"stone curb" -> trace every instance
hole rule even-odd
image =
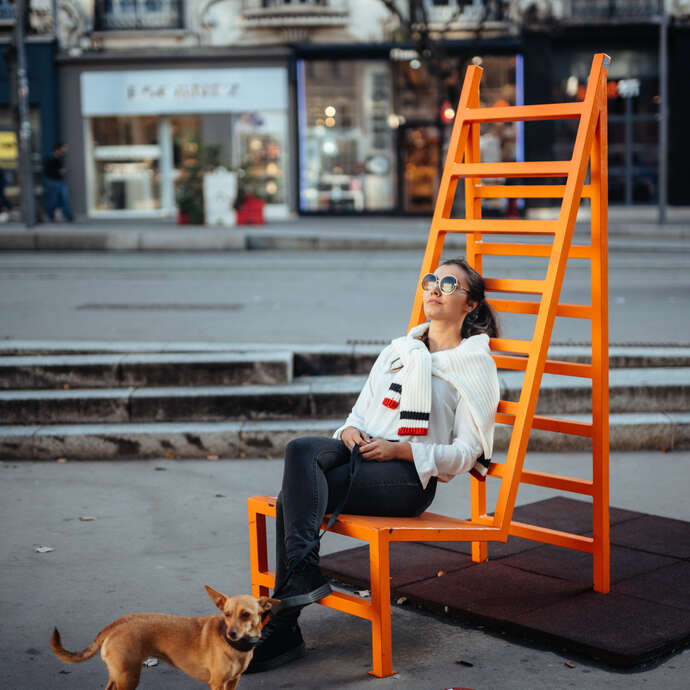
[[[418,234],[409,231],[395,232],[330,231],[302,230],[289,226],[284,227],[254,228],[247,230],[235,228],[223,229],[196,226],[179,229],[162,226],[137,230],[125,228],[81,229],[77,226],[66,228],[0,230],[0,251],[155,251],[188,252],[266,250],[307,251],[326,251],[425,250],[428,234],[427,228]],[[687,241],[690,237],[690,224],[679,223],[663,226],[652,224],[613,224],[609,226],[610,248],[646,252],[658,250],[658,240],[665,240],[664,248],[682,252],[690,251]],[[446,247],[465,247],[464,235],[452,234],[446,238]],[[575,231],[575,243],[586,236],[586,226],[578,225]],[[624,238],[637,240],[638,244],[629,242]]]

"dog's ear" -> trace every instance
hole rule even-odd
[[[280,600],[263,596],[257,599],[262,612],[269,611],[272,607],[277,606],[281,603]]]
[[[227,598],[225,595],[217,591],[211,587],[205,584],[205,588],[210,598],[215,605],[223,612]]]

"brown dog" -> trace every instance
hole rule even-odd
[[[195,679],[207,683],[212,690],[233,690],[252,659],[254,647],[261,637],[262,615],[279,601],[265,597],[257,598],[247,595],[226,596],[206,585],[206,590],[211,599],[224,614],[196,618],[156,613],[136,613],[123,616],[105,627],[87,648],[79,652],[71,652],[63,649],[58,630],[54,629],[51,641],[53,651],[60,660],[70,663],[79,663],[94,656],[99,649],[109,672],[109,681],[105,690],[134,690],[138,684],[143,661],[148,657],[155,657],[168,663]]]

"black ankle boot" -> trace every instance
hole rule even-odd
[[[274,669],[306,655],[306,648],[296,618],[289,619],[273,616],[263,628],[261,639],[254,650],[253,657],[245,673],[256,673]]]
[[[309,604],[316,602],[333,592],[328,580],[322,573],[318,565],[308,563],[303,561],[295,570],[286,583],[277,589],[273,596],[281,601],[277,611],[277,615],[296,608],[301,608]]]

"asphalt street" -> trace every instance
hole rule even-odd
[[[0,463],[0,520],[4,528],[0,548],[0,686],[12,690],[82,690],[105,687],[106,669],[98,656],[77,666],[63,664],[52,655],[48,644],[53,627],[58,625],[64,645],[72,651],[86,647],[101,628],[117,617],[133,611],[157,611],[196,616],[215,612],[203,589],[204,583],[231,594],[250,590],[246,497],[277,492],[280,482],[280,460],[171,461],[166,459],[134,462]],[[690,672],[690,649],[634,672],[617,670],[554,648],[547,648],[507,636],[489,633],[480,626],[458,625],[396,605],[392,608],[393,660],[397,675],[383,680],[370,677],[370,625],[365,621],[313,605],[303,615],[302,625],[309,652],[306,658],[275,671],[241,678],[240,690],[292,688],[371,690],[438,690],[449,688],[540,690],[619,688],[685,690]],[[690,460],[688,453],[611,453],[612,505],[689,521],[685,482],[678,481]],[[586,476],[592,461],[588,453],[533,454],[526,459],[529,469]],[[164,664],[143,669],[141,689],[178,690],[203,686]],[[433,510],[458,517],[467,516],[468,481],[460,477],[438,489]],[[517,504],[550,497],[550,490],[527,486],[520,488]],[[323,553],[360,544],[330,533],[324,538]],[[488,483],[489,506],[495,501],[497,482]],[[50,546],[54,551],[37,553],[37,546]],[[468,661],[472,667],[458,665],[456,660]]]
[[[364,252],[352,251],[317,252],[265,251],[229,253],[95,253],[7,252],[0,254],[0,339],[156,341],[169,340],[245,343],[318,343],[343,344],[349,340],[390,340],[406,329],[421,262],[419,251]],[[678,252],[660,243],[654,251],[611,250],[610,259],[610,343],[690,343],[687,305],[690,300],[690,252]],[[486,257],[483,271],[486,276],[540,279],[545,275],[546,259]],[[589,303],[589,261],[570,260],[561,302]],[[591,338],[589,323],[573,319],[558,319],[551,342],[587,342]],[[530,337],[535,317],[527,315],[503,315],[503,326],[506,337]]]

